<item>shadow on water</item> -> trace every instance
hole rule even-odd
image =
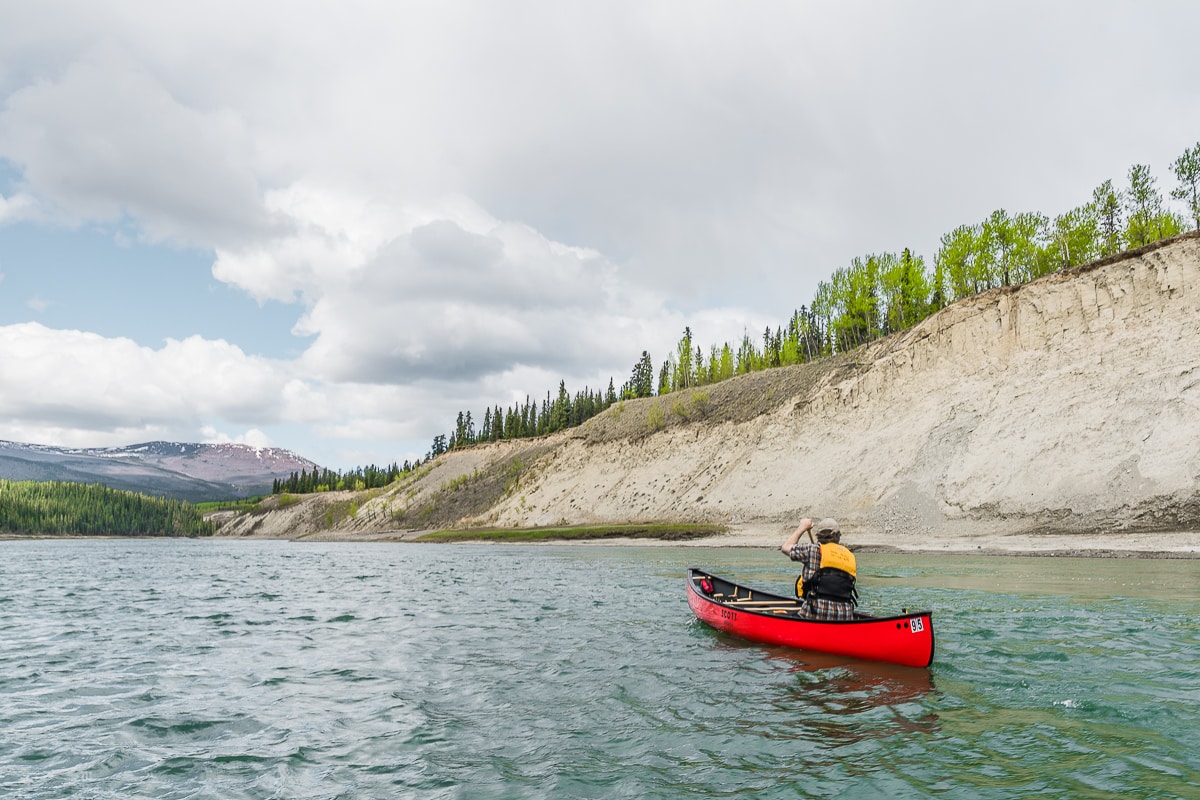
[[[774,702],[792,715],[808,734],[835,746],[914,733],[933,734],[939,730],[939,716],[928,709],[925,700],[936,692],[931,672],[927,669],[851,659],[839,656],[746,642],[721,632],[711,631],[718,647],[740,654],[761,653],[764,665],[784,670],[792,679]]]
[[[819,687],[832,695],[865,693],[869,696],[861,706],[893,705],[919,701],[934,690],[933,678],[928,669],[856,660],[825,654],[772,649],[767,651],[767,658],[785,663],[790,671],[798,675],[805,674]]]

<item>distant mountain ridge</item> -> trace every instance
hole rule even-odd
[[[270,493],[275,478],[287,478],[294,472],[309,471],[320,466],[291,451],[279,448],[262,448],[233,443],[209,444],[156,441],[111,448],[70,448],[0,440],[0,478],[14,480],[61,481],[104,484],[110,487],[194,502],[231,499]]]

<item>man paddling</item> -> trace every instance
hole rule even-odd
[[[781,546],[780,550],[792,560],[803,562],[802,572],[797,582],[797,595],[803,599],[800,616],[811,619],[828,620],[853,620],[857,595],[855,587],[856,571],[855,558],[849,550],[840,544],[840,529],[836,520],[828,517],[815,526],[817,533],[815,542],[801,543],[800,539],[807,531],[811,540],[814,526],[812,519],[805,518]]]

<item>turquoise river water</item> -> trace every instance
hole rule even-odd
[[[792,565],[776,551],[715,548],[284,543],[210,540],[0,541],[0,797],[7,798],[762,798],[1198,798],[1200,789],[1200,561],[859,555],[860,595],[869,612],[932,609],[938,642],[930,669],[888,667],[742,643],[695,622],[685,602],[683,570],[693,564],[781,594],[793,581]]]

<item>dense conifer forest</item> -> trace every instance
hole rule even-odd
[[[343,473],[314,467],[312,472],[293,472],[287,479],[276,479],[273,484],[273,493],[307,493],[346,490],[364,490],[385,487],[399,477],[412,471],[418,466],[406,461],[403,466],[394,463],[388,467],[381,468],[374,465],[359,468]]]
[[[10,481],[0,479],[0,534],[16,535],[135,536],[210,536],[216,528],[204,519],[197,509],[184,501],[158,498],[99,485],[61,482]]]

